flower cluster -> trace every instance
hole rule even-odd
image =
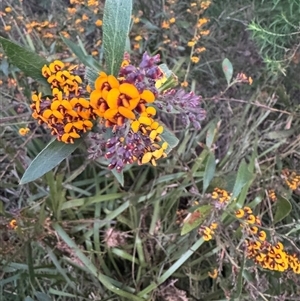
[[[192,92],[187,93],[182,89],[177,90],[173,89],[168,90],[159,97],[159,101],[160,100],[157,104],[158,108],[159,108],[168,112],[172,112],[179,115],[182,122],[184,126],[188,127],[191,123],[195,129],[197,130],[201,129],[200,122],[205,119],[206,115],[206,111],[201,107],[202,102],[201,101],[201,97],[196,95]]]
[[[205,241],[208,241],[212,239],[214,234],[215,234],[215,230],[217,229],[218,225],[216,222],[214,222],[209,225],[211,226],[201,226],[198,231],[198,234],[202,236]]]
[[[261,221],[259,217],[254,215],[250,207],[245,207],[242,209],[240,209],[235,212],[236,217],[243,220],[242,226],[245,233],[249,238],[245,240],[246,254],[247,258],[254,260],[254,262],[262,267],[262,268],[274,271],[284,272],[289,270],[297,274],[300,274],[300,261],[295,254],[292,255],[285,251],[283,245],[280,241],[274,245],[266,240],[267,236],[266,232],[257,228],[261,225]]]
[[[196,128],[200,127],[199,121],[203,119],[205,115],[204,111],[200,107],[200,98],[192,93],[185,93],[182,89],[178,93],[174,90],[166,90],[161,98],[161,93],[158,87],[166,80],[166,75],[161,68],[157,65],[160,59],[159,55],[151,56],[144,52],[141,63],[136,67],[130,63],[129,55],[125,54],[118,76],[114,76],[101,71],[91,84],[86,86],[83,82],[85,70],[76,66],[67,68],[62,61],[57,60],[42,68],[42,74],[50,85],[52,95],[43,97],[41,93],[32,95],[33,104],[31,106],[33,112],[32,116],[42,124],[46,124],[51,130],[51,134],[56,136],[58,140],[67,143],[74,143],[74,139],[79,138],[94,126],[93,120],[99,119],[98,133],[90,135],[91,145],[88,150],[90,154],[89,158],[97,159],[104,154],[108,161],[108,167],[121,172],[126,164],[131,164],[135,162],[142,164],[150,163],[155,166],[158,159],[166,157],[169,145],[162,137],[164,126],[156,120],[157,111],[154,105],[158,108],[162,106],[172,106],[176,109],[180,108],[186,115],[182,114],[183,118],[193,122]]]
[[[51,130],[51,134],[56,136],[58,140],[67,143],[73,143],[75,139],[80,137],[80,134],[85,132],[91,129],[93,125],[91,119],[93,115],[90,109],[90,102],[82,96],[87,92],[81,87],[82,77],[78,74],[82,74],[81,70],[76,67],[66,69],[64,63],[61,61],[57,60],[42,68],[42,74],[47,80],[51,87],[52,93],[51,97],[47,96],[42,98],[42,93],[32,95],[33,104],[30,106],[33,111],[32,117],[39,121],[40,124],[46,124]]]
[[[293,171],[289,171],[288,169],[283,169],[285,170],[282,170],[281,176],[284,180],[286,184],[291,190],[295,190],[299,188],[300,184],[300,175]]]
[[[268,197],[272,202],[276,202],[277,201],[277,197],[276,193],[274,189],[270,189],[267,191]]]
[[[211,198],[213,201],[213,205],[214,205],[216,209],[224,209],[230,200],[232,195],[232,193],[230,193],[227,191],[223,189],[217,188],[215,188],[211,194]]]

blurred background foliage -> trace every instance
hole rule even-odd
[[[188,131],[176,118],[164,121],[180,140],[178,147],[156,167],[148,166],[134,166],[125,173],[125,183],[123,188],[101,162],[86,160],[86,143],[54,170],[35,182],[20,186],[19,181],[31,161],[45,146],[50,139],[50,135],[33,121],[29,108],[32,91],[40,89],[37,83],[26,77],[1,54],[0,71],[1,96],[0,133],[0,300],[200,300],[299,300],[299,280],[296,275],[265,270],[244,257],[243,234],[233,211],[247,204],[261,219],[270,242],[282,241],[289,252],[299,255],[299,218],[300,214],[298,185],[299,165],[299,15],[300,5],[297,0],[277,1],[248,0],[242,1],[210,1],[135,0],[130,35],[127,48],[133,62],[138,62],[145,50],[153,55],[159,53],[163,62],[178,76],[179,85],[202,96],[207,116],[200,131]],[[69,38],[99,61],[103,62],[102,37],[103,1],[85,1],[73,0],[39,1],[3,0],[0,4],[0,34],[40,54],[50,60],[61,59],[68,63],[78,63],[61,39],[59,35]],[[200,219],[196,209],[211,203],[212,190],[217,187],[236,193],[237,201],[222,211],[211,211],[201,223],[206,226],[215,218],[219,226],[212,241],[204,242],[198,232],[199,225],[186,234],[181,236],[182,226]],[[227,57],[233,64],[234,74],[243,73],[253,78],[253,85],[237,84],[228,88],[222,69],[222,60]],[[273,201],[268,193],[271,188],[275,191],[279,202]],[[18,130],[29,127],[30,131],[23,137]],[[287,183],[296,182],[295,189]]]

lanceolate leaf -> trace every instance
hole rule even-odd
[[[222,63],[222,68],[225,75],[226,81],[227,79],[227,84],[229,85],[233,75],[233,67],[230,61],[226,58],[225,58]]]
[[[54,140],[47,145],[38,155],[31,163],[25,172],[19,184],[25,184],[33,181],[39,178],[49,171],[55,167],[66,158],[82,143],[82,139],[76,139],[74,144],[67,144]]]
[[[277,206],[275,215],[274,219],[274,223],[276,223],[280,221],[290,214],[291,210],[292,210],[292,206],[288,199],[283,197],[280,195],[279,194],[276,204]]]
[[[168,147],[165,152],[167,154],[177,145],[179,141],[177,137],[165,126],[164,125],[164,130],[162,134],[160,135],[164,141],[166,141],[168,143]]]
[[[25,75],[30,77],[42,83],[42,84],[49,85],[46,80],[42,75],[42,67],[46,64],[48,64],[47,60],[41,57],[35,53],[22,47],[17,44],[10,41],[0,36],[0,43],[6,56],[8,57],[10,62],[24,72]]]
[[[104,52],[106,64],[106,71],[110,74],[117,76],[122,62],[125,49],[126,45],[126,39],[128,35],[129,31],[130,24],[132,11],[132,0],[106,0],[104,9],[103,24],[103,40]]]
[[[190,215],[184,222],[184,224],[181,231],[181,235],[184,235],[188,233],[194,229],[198,227],[203,223],[206,218],[211,212],[212,206],[210,205],[203,205],[197,209],[192,213]]]
[[[88,55],[85,54],[82,48],[70,40],[67,39],[62,36],[61,35],[62,40],[77,57],[85,66],[88,66],[94,70],[100,71],[100,66],[99,64],[92,56]]]

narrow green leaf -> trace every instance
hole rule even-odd
[[[86,54],[82,48],[70,40],[65,38],[61,35],[61,38],[63,41],[69,48],[77,57],[85,66],[88,66],[94,70],[99,71],[101,70],[101,67],[97,61],[90,55],[86,55]]]
[[[181,231],[181,235],[184,235],[188,233],[194,229],[198,227],[203,223],[206,218],[211,212],[212,206],[210,205],[205,205],[198,208],[192,213],[190,215],[188,219],[184,221],[184,224]]]
[[[42,75],[42,67],[46,64],[48,64],[47,60],[43,58],[35,53],[22,47],[17,44],[6,39],[0,36],[0,43],[6,56],[9,58],[10,62],[24,72],[25,75],[30,77],[36,80],[45,85],[49,85],[46,79]]]
[[[249,172],[248,167],[245,161],[243,160],[240,165],[237,173],[236,182],[235,182],[232,194],[232,198],[236,198],[240,193],[242,189],[247,183],[253,179],[253,177],[252,173]]]
[[[129,33],[130,24],[131,20],[132,8],[132,0],[106,0],[104,9],[103,24],[103,42],[104,52],[106,64],[106,69],[108,73],[117,76],[122,62],[125,49],[126,45],[126,40]]]
[[[56,140],[51,141],[38,155],[31,163],[25,172],[20,182],[20,185],[28,183],[33,181],[39,178],[49,171],[55,167],[72,153],[82,143],[82,139],[76,139],[74,144],[67,144],[60,142]]]
[[[174,147],[176,147],[179,141],[179,139],[165,126],[164,125],[164,130],[162,134],[160,135],[162,139],[168,143],[168,147],[165,152],[166,152],[167,155]]]
[[[228,60],[230,59],[225,58],[222,63],[222,68],[225,75],[226,81],[227,79],[227,84],[229,85],[231,81],[233,74],[233,67],[230,61]]]
[[[217,122],[217,120],[213,120],[208,128],[206,135],[206,146],[210,149],[215,141],[216,141],[218,135],[218,131],[219,125],[220,122]]]
[[[88,83],[93,90],[94,88],[94,84],[99,75],[99,70],[96,71],[96,70],[87,66],[85,69],[85,78],[87,79]]]
[[[53,299],[49,297],[49,296],[42,292],[35,292],[35,295],[38,300],[39,301],[50,301]]]
[[[243,277],[244,269],[245,259],[243,256],[242,260],[238,276],[236,286],[236,290],[234,295],[235,296],[230,299],[232,300],[237,299],[238,301],[242,292],[243,284]]]
[[[210,153],[207,160],[206,164],[205,169],[203,180],[203,192],[205,192],[214,176],[216,168],[216,161],[214,153],[210,152]]]
[[[276,211],[274,219],[274,223],[276,223],[280,221],[286,217],[287,216],[288,216],[292,209],[292,206],[288,199],[284,198],[283,196],[279,195],[277,200],[276,203],[277,204]]]
[[[112,172],[115,177],[122,187],[124,186],[124,174],[123,169],[120,173],[118,172],[114,169],[112,169]]]

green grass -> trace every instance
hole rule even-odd
[[[210,34],[199,41],[206,47],[199,63],[192,66],[188,74],[189,88],[202,96],[207,115],[200,131],[192,131],[185,129],[177,118],[165,121],[180,140],[179,145],[156,167],[148,165],[134,165],[124,173],[124,187],[100,161],[87,160],[85,144],[53,170],[32,183],[19,185],[20,180],[29,164],[48,143],[50,135],[35,124],[29,113],[30,93],[39,87],[29,81],[3,58],[0,68],[3,89],[1,89],[0,136],[0,300],[57,300],[61,301],[76,300],[208,300],[283,300],[284,296],[291,296],[289,300],[298,300],[298,275],[266,271],[244,257],[243,235],[233,211],[248,204],[263,221],[263,227],[272,243],[282,239],[289,253],[299,253],[299,193],[290,191],[280,176],[282,169],[287,168],[300,172],[299,161],[298,65],[291,63],[285,65],[287,76],[275,73],[263,61],[269,54],[256,36],[252,39],[248,24],[269,24],[262,16],[267,8],[274,19],[279,12],[267,3],[258,1],[215,1],[205,13],[210,19]],[[131,34],[133,50],[135,37],[143,31],[148,38],[141,42],[139,49],[132,52],[132,57],[138,59],[145,50],[156,52],[158,47],[164,61],[183,81],[189,62],[190,50],[186,45],[193,35],[195,16],[186,11],[191,1],[181,1],[162,10],[162,1],[136,1],[134,14],[143,9],[141,24],[133,24]],[[236,200],[223,210],[213,210],[202,225],[208,225],[214,218],[219,224],[214,240],[205,242],[197,232],[199,226],[182,236],[182,227],[177,222],[179,209],[186,209],[191,213],[197,208],[211,203],[210,194],[216,186],[234,193]],[[2,34],[28,47],[33,44],[37,52],[42,52],[52,58],[64,56],[69,61],[74,60],[63,48],[62,43],[52,44],[38,35],[26,36],[15,28],[13,32]],[[221,65],[225,56],[232,62],[235,74],[242,72],[254,79],[253,85],[241,84],[235,85],[226,91],[226,81]],[[171,9],[178,21],[176,29],[172,27],[168,32],[169,36],[184,48],[174,49],[172,45],[163,43],[165,37],[160,27],[161,21],[172,16]],[[87,31],[78,34],[88,52],[94,50],[93,46],[100,36],[101,29],[85,24]],[[46,5],[49,17],[52,10],[45,0],[37,7],[27,2],[22,9],[27,18],[38,18],[37,10]],[[266,196],[266,189],[274,188],[280,197],[279,203],[272,203]],[[19,136],[18,129],[29,124],[32,130],[28,136]],[[5,1],[4,7],[9,4],[19,12],[21,7],[18,1]],[[57,18],[64,14],[63,5],[55,7]],[[7,77],[17,80],[18,86],[8,86]],[[14,230],[8,224],[13,219],[17,220],[18,228]],[[218,269],[218,278],[212,279],[208,273]],[[298,46],[289,40],[288,48],[293,49]],[[284,59],[279,51],[273,61]],[[285,214],[289,204],[293,206],[289,215]],[[61,30],[67,25],[61,22]],[[212,163],[216,158],[215,171]],[[84,7],[81,13],[89,11]],[[290,0],[288,8],[293,8]]]

